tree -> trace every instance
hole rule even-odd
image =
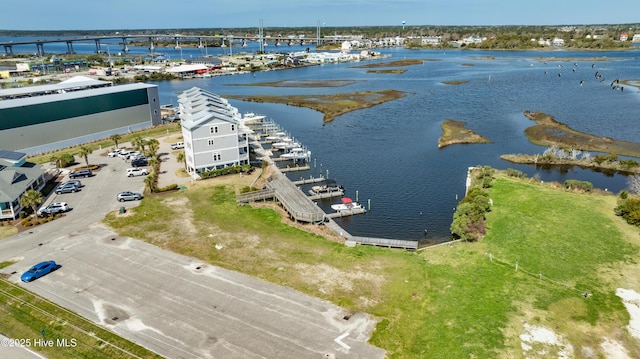
[[[44,198],[39,190],[27,190],[20,198],[20,205],[23,207],[28,207],[32,208],[33,212],[37,218],[37,206],[44,202]]]
[[[78,152],[77,151],[77,155],[84,158],[87,168],[89,168],[88,155],[89,155],[93,152],[92,151],[89,147],[85,146],[81,146]]]
[[[119,140],[123,139],[122,138],[121,135],[117,134],[114,134],[109,137],[110,141],[111,139],[115,144],[116,148],[118,148]]]
[[[151,173],[154,174],[156,174],[159,166],[159,160],[155,155],[148,160],[148,163],[151,169]]]
[[[140,136],[142,135],[135,135],[132,141],[133,146],[138,150],[143,153],[144,153],[147,142]]]
[[[52,155],[50,158],[50,163],[54,163],[57,169],[58,168],[62,168],[62,160],[63,160],[62,156],[58,155]]]
[[[155,188],[155,183],[156,177],[155,179],[155,174],[151,174],[147,176],[146,176],[144,180],[145,185],[149,192],[153,192]]]
[[[152,157],[156,156],[160,144],[158,140],[154,138],[153,138],[146,141],[146,144],[148,148],[148,152],[147,152],[150,157]]]
[[[176,154],[176,159],[179,163],[180,162],[184,163],[185,171],[186,169],[186,155],[184,151],[181,151]]]

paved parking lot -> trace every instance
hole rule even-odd
[[[2,270],[9,273],[16,271],[11,280],[120,334],[168,358],[383,358],[385,352],[366,343],[375,322],[366,315],[347,313],[333,304],[235,272],[204,264],[192,258],[162,250],[147,243],[119,236],[99,224],[105,213],[119,208],[122,204],[115,199],[117,193],[124,190],[143,191],[143,177],[127,178],[124,173],[129,164],[120,159],[96,155],[90,158],[91,163],[100,163],[105,166],[93,177],[81,180],[85,185],[82,191],[73,194],[55,195],[47,201],[67,201],[73,209],[67,216],[0,241],[0,261],[18,258],[19,262]],[[19,282],[19,275],[34,263],[49,259],[55,259],[63,268],[29,284]],[[136,206],[138,202],[125,202],[126,207]]]

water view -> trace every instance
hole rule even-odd
[[[637,50],[597,52],[555,51],[472,51],[410,50],[393,48],[379,50],[395,59],[422,59],[424,64],[407,67],[404,74],[384,74],[366,73],[366,69],[353,67],[363,63],[348,63],[208,78],[158,82],[162,104],[177,104],[177,95],[182,91],[195,86],[223,95],[246,95],[323,94],[390,89],[408,92],[405,98],[343,115],[326,124],[322,122],[322,114],[308,109],[275,104],[231,101],[240,111],[262,114],[275,121],[312,152],[311,171],[289,174],[292,179],[323,173],[345,187],[346,196],[356,199],[371,210],[366,214],[336,220],[342,227],[353,235],[405,239],[422,239],[426,228],[433,243],[449,240],[449,228],[457,200],[464,196],[466,171],[469,166],[486,165],[501,169],[514,168],[546,181],[583,180],[592,182],[595,187],[615,192],[626,188],[626,178],[577,168],[545,169],[512,164],[498,158],[505,153],[542,153],[546,148],[529,143],[523,132],[532,122],[522,115],[525,110],[546,112],[578,131],[635,142],[640,134],[637,111],[640,100],[638,89],[627,86],[624,90],[613,90],[610,84],[613,80],[640,80],[640,67]],[[446,119],[466,121],[467,127],[492,140],[492,144],[454,145],[441,149],[437,147],[441,123]],[[286,80],[331,80],[356,80],[353,84],[337,88],[303,88],[248,86],[227,86]],[[164,48],[163,52],[171,58],[199,57],[206,50],[186,47],[180,51]],[[301,50],[300,45],[265,48],[267,52]],[[209,55],[228,53],[228,48],[206,49]],[[318,202],[328,213],[334,200]],[[147,54],[149,49],[130,47],[131,53]],[[237,48],[232,51],[255,51],[257,45],[249,43],[247,49]],[[447,85],[445,81],[462,81],[457,85]],[[87,53],[95,50],[87,45]],[[65,52],[63,43],[59,52]]]

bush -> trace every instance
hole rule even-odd
[[[528,177],[527,176],[526,174],[521,171],[512,168],[508,168],[506,171],[506,174],[511,177],[524,178]]]
[[[179,188],[180,187],[176,184],[171,184],[164,187],[155,189],[154,192],[164,192],[178,190]]]
[[[587,181],[573,180],[566,180],[564,183],[565,188],[570,189],[576,189],[581,190],[587,192],[591,191],[593,189],[593,185],[592,183]]]

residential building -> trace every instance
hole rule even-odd
[[[185,91],[178,96],[179,110],[181,120],[183,140],[185,147],[186,169],[194,178],[198,178],[200,173],[229,166],[247,164],[249,163],[248,137],[249,130],[242,124],[242,117],[236,108],[230,105],[227,100],[213,93],[195,87]]]
[[[161,124],[161,113],[157,86],[139,83],[113,86],[110,82],[95,80],[83,77],[75,77],[61,83],[6,89],[0,91],[0,145],[6,150],[26,152],[29,156],[106,138],[113,134],[121,134]]]
[[[16,219],[23,207],[20,204],[20,199],[25,192],[29,190],[42,190],[46,183],[44,172],[42,167],[26,161],[26,153],[15,152],[4,150],[0,150],[0,219]]]

